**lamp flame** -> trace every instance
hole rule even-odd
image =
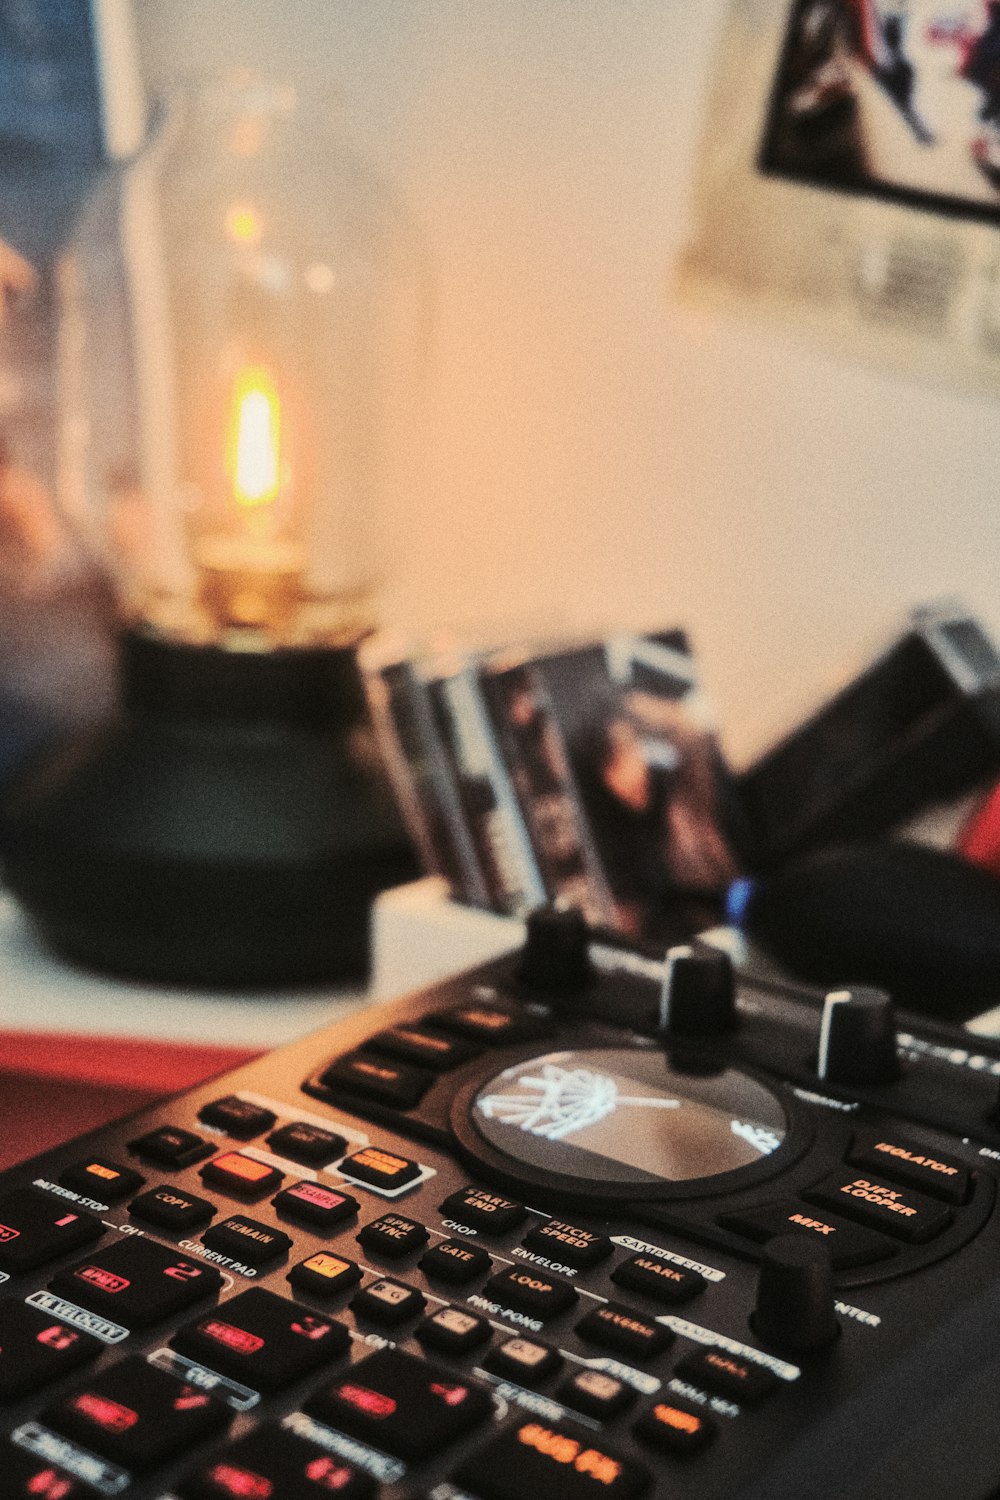
[[[234,385],[227,456],[227,467],[231,481],[233,498],[240,508],[253,508],[273,503],[277,499],[280,483],[281,404],[276,387],[266,371],[258,366],[241,371]]]

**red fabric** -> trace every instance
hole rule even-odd
[[[0,1032],[0,1070],[82,1085],[104,1086],[116,1089],[136,1089],[149,1094],[166,1094],[187,1089],[208,1077],[237,1066],[261,1054],[259,1049],[228,1048],[189,1043],[175,1043],[67,1034]]]

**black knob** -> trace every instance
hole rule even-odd
[[[665,959],[665,969],[660,998],[659,1031],[663,1037],[706,1037],[730,1032],[736,1025],[735,981],[732,963],[728,954],[705,942],[696,941],[668,948]]]
[[[832,1083],[847,1085],[875,1085],[894,1082],[900,1075],[893,1008],[889,994],[879,989],[861,986],[829,992],[826,998],[821,1023],[817,1067],[819,1078]]]
[[[529,913],[526,924],[526,936],[517,971],[519,981],[530,988],[554,995],[575,993],[587,986],[592,978],[592,968],[588,950],[589,932],[584,916],[579,909],[542,906]]]
[[[762,1341],[788,1354],[801,1355],[816,1351],[828,1345],[839,1335],[840,1329],[836,1316],[831,1254],[827,1245],[805,1234],[793,1233],[776,1237],[766,1245],[760,1270],[756,1303],[751,1322],[754,1331]]]

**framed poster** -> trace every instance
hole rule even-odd
[[[910,372],[977,388],[1000,385],[1000,0],[732,0],[727,9],[697,178],[696,229],[681,266],[681,284],[688,293],[772,310],[803,330],[833,339],[864,357],[903,365]]]

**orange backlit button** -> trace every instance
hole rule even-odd
[[[139,1354],[106,1368],[86,1384],[50,1405],[40,1418],[48,1428],[102,1456],[131,1470],[145,1472],[228,1427],[233,1412],[208,1392],[183,1382],[150,1364]]]
[[[367,1442],[399,1458],[416,1461],[436,1455],[447,1444],[468,1432],[494,1413],[493,1398],[487,1389],[461,1372],[440,1366],[394,1348],[383,1348],[354,1364],[348,1373],[311,1397],[303,1406],[306,1413],[329,1427]]]
[[[716,1426],[713,1418],[692,1404],[672,1397],[655,1403],[635,1425],[634,1431],[641,1440],[666,1451],[681,1454],[691,1453],[705,1446],[715,1436]]]
[[[138,1190],[145,1183],[145,1178],[139,1173],[103,1157],[90,1157],[65,1169],[59,1176],[60,1184],[78,1193],[91,1197],[108,1204],[117,1203]]]
[[[487,1004],[469,1004],[422,1017],[421,1025],[441,1028],[487,1045],[498,1046],[534,1039],[543,1035],[547,1028],[539,1018],[526,1012],[505,1009]]]
[[[369,1146],[345,1159],[338,1168],[344,1176],[383,1191],[392,1191],[414,1183],[422,1175],[419,1163],[373,1146]]]
[[[834,1267],[839,1269],[864,1265],[889,1258],[898,1253],[898,1246],[884,1236],[850,1221],[838,1214],[816,1208],[795,1199],[776,1203],[743,1209],[720,1216],[719,1224],[762,1244],[779,1235],[798,1233],[821,1239],[830,1251]]]
[[[934,1150],[908,1137],[888,1133],[856,1132],[847,1159],[852,1166],[865,1168],[897,1182],[912,1185],[931,1196],[952,1204],[962,1204],[968,1196],[971,1178],[970,1169],[959,1159]]]
[[[205,1182],[222,1189],[229,1195],[248,1201],[253,1201],[277,1190],[282,1184],[283,1176],[277,1169],[242,1153],[230,1152],[216,1158],[200,1169],[200,1174]]]
[[[223,1303],[216,1309],[179,1329],[170,1342],[178,1351],[257,1390],[271,1392],[279,1390],[346,1353],[351,1338],[344,1325],[263,1288],[256,1286]]]
[[[922,1243],[938,1235],[951,1223],[953,1215],[950,1208],[907,1187],[891,1184],[873,1176],[836,1173],[802,1195],[810,1201],[834,1210],[907,1243]]]
[[[340,1058],[325,1069],[320,1080],[323,1086],[336,1094],[341,1094],[345,1089],[391,1106],[406,1109],[418,1103],[435,1077],[433,1072],[375,1052],[359,1051]]]
[[[674,1334],[669,1328],[626,1307],[605,1302],[590,1310],[577,1325],[577,1333],[587,1341],[621,1354],[630,1359],[644,1360],[653,1357],[673,1342]]]
[[[645,1468],[606,1444],[600,1434],[563,1422],[553,1422],[525,1415],[463,1461],[454,1477],[455,1483],[485,1500],[524,1500],[524,1496],[544,1496],[546,1500],[636,1500],[651,1487],[651,1476]]]
[[[677,1374],[708,1391],[751,1405],[775,1391],[782,1384],[777,1375],[762,1365],[719,1348],[709,1348],[690,1352],[677,1366]]]
[[[369,1045],[374,1049],[439,1072],[456,1067],[477,1055],[479,1049],[456,1036],[447,1036],[416,1026],[400,1025],[378,1033],[370,1039]]]
[[[288,1274],[288,1279],[292,1284],[316,1296],[325,1297],[338,1295],[357,1285],[362,1276],[361,1268],[354,1262],[325,1251],[320,1251],[294,1266]]]

